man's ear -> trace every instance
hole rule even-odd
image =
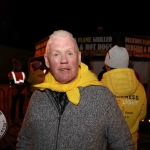
[[[47,56],[47,54],[44,54],[45,64],[47,68],[50,68],[49,63]]]

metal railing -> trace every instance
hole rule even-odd
[[[10,118],[10,109],[12,101],[11,99],[12,93],[12,89],[14,88],[8,85],[4,87],[3,88],[3,84],[0,88],[0,109],[4,114],[7,120],[7,130],[5,134],[2,138],[1,140],[0,138],[0,149],[4,150],[7,149],[13,149],[15,150],[15,144],[13,143],[16,143],[18,133],[19,133],[22,123],[23,122],[18,120],[20,119],[17,118],[19,112],[18,109],[18,105],[16,107],[16,122],[12,124]],[[27,97],[27,93],[26,93],[24,105],[24,115],[25,113],[28,105],[28,101],[29,99]],[[16,103],[18,104],[18,102]],[[2,141],[2,145],[1,143]],[[3,145],[5,146],[2,146]]]
[[[0,88],[0,110],[4,113],[5,117],[7,113],[6,110],[7,110],[6,105],[7,107],[6,102],[6,97],[5,92],[3,88]]]

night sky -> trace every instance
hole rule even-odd
[[[150,23],[149,19],[150,17],[149,4],[147,3],[135,2],[131,4],[126,2],[121,1],[120,3],[111,3],[105,0],[105,2],[101,1],[97,1],[93,0],[88,2],[76,1],[71,1],[67,2],[61,1],[49,1],[19,0],[0,0],[0,44],[22,48],[30,50],[34,50],[35,43],[50,35],[54,30],[62,29],[67,30],[74,34],[83,33],[96,33],[98,30],[98,26],[103,27],[103,32],[122,32],[146,36],[150,36]]]

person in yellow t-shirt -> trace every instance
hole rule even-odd
[[[37,88],[32,85],[43,83],[41,82],[43,82],[45,78],[45,74],[40,68],[42,64],[42,63],[38,61],[35,61],[31,63],[31,66],[33,70],[33,73],[32,71],[27,79],[27,83],[28,81],[30,88],[29,86],[30,97],[33,93]]]

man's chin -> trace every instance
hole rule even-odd
[[[72,82],[76,79],[72,78],[70,79],[69,78],[65,79],[57,80],[60,84],[67,84]]]

